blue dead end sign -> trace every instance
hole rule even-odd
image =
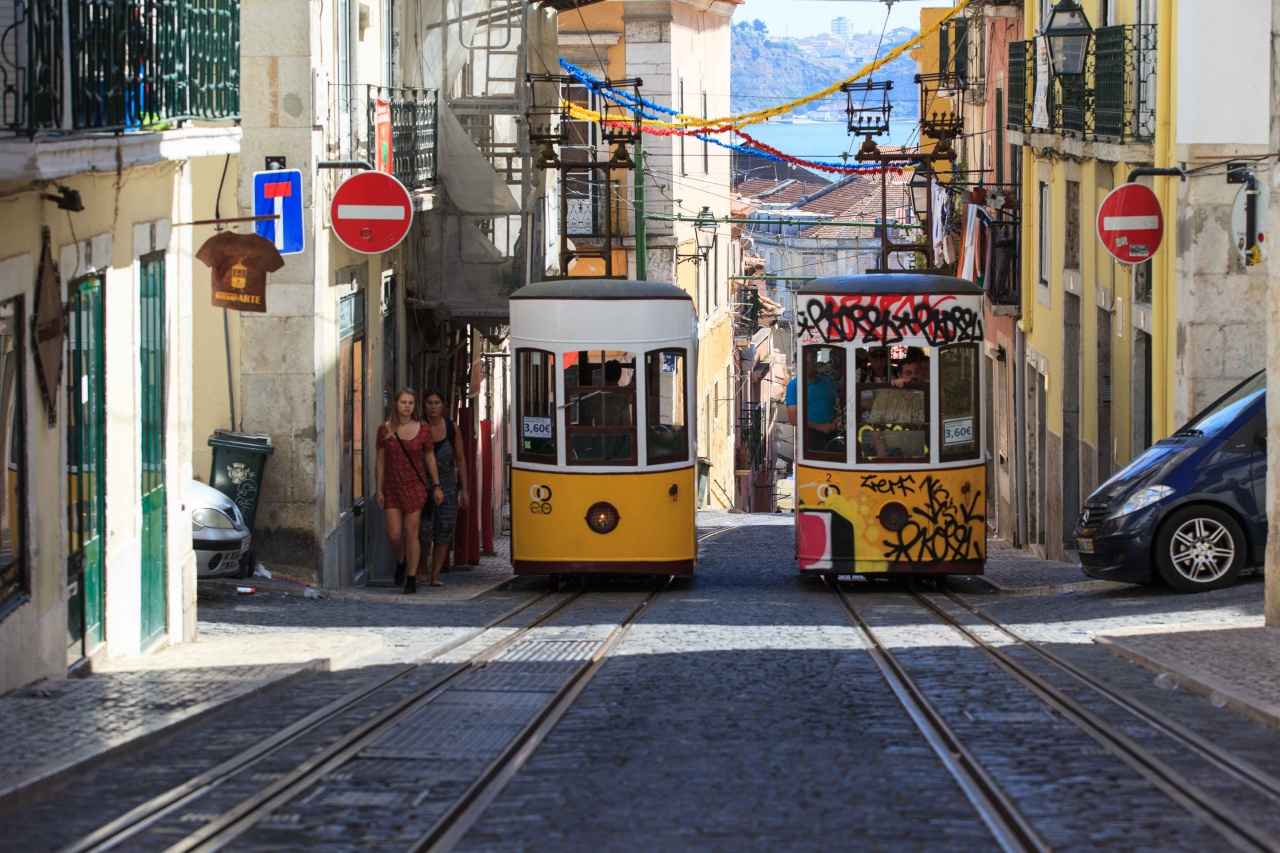
[[[304,251],[304,238],[302,192],[302,176],[300,170],[276,170],[254,172],[254,216],[276,216],[254,223],[256,233],[273,243],[281,255],[296,254]]]

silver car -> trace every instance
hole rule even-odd
[[[208,485],[192,479],[189,483],[193,546],[197,559],[197,576],[202,578],[230,576],[243,577],[252,571],[252,559],[240,560],[250,548],[250,534],[239,508],[225,495]],[[246,565],[245,571],[241,571],[241,561]]]

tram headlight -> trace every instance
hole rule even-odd
[[[897,532],[903,529],[909,521],[909,513],[905,506],[897,502],[892,502],[883,506],[878,516],[881,527],[892,532]]]
[[[612,532],[617,526],[620,520],[619,512],[609,502],[597,502],[590,507],[586,516],[586,522],[593,531],[600,534],[606,534]]]

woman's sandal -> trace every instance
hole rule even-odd
[[[431,582],[431,587],[442,587],[445,585],[443,581],[435,580]]]

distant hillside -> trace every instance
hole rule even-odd
[[[805,46],[815,46],[813,39],[775,39],[767,31],[744,20],[735,24],[732,31],[731,62],[732,109],[735,114],[759,109],[793,100],[850,76],[872,59],[879,33],[854,36],[842,56],[829,49],[806,50]],[[917,114],[916,64],[904,55],[874,74],[873,80],[892,80],[893,119],[914,119]],[[835,120],[844,120],[845,96],[837,95],[790,115]],[[885,34],[880,56],[915,35],[915,31],[899,28]]]

